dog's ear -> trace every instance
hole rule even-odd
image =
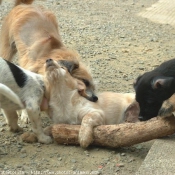
[[[133,103],[129,105],[125,112],[124,117],[125,122],[134,123],[139,121],[138,117],[139,117],[140,108],[138,103],[135,101]]]
[[[171,87],[172,84],[175,83],[175,81],[173,77],[163,77],[157,78],[158,77],[154,78],[151,84],[153,89],[157,89],[163,87]]]
[[[80,95],[86,98],[87,96],[86,91],[86,87],[84,83],[82,81],[78,80],[77,81],[77,88]]]
[[[67,69],[70,74],[75,70],[79,68],[79,62],[75,60],[67,61],[69,60],[59,60],[58,62],[63,65],[63,66],[67,68]]]
[[[137,82],[141,79],[142,75],[138,76],[137,78],[133,83],[134,90],[136,87]]]

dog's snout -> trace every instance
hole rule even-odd
[[[49,63],[53,61],[53,60],[49,58],[49,59],[46,60],[46,63]]]
[[[93,103],[94,102],[98,101],[98,97],[97,96],[93,96],[92,99]]]

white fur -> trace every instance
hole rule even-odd
[[[78,93],[78,87],[79,85],[78,80],[73,78],[68,72],[68,71],[64,74],[62,74],[62,69],[57,62],[53,61],[53,67],[55,64],[55,69],[46,69],[46,77],[48,82],[52,83],[56,76],[59,83],[57,87],[53,86],[51,88],[49,107],[49,114],[52,118],[54,123],[80,124],[81,124],[81,128],[79,134],[79,140],[81,147],[87,147],[93,140],[93,129],[95,126],[102,125],[117,124],[121,123],[125,121],[125,113],[127,109],[131,104],[135,103],[135,94],[129,93],[125,94],[109,92],[105,92],[98,94],[98,102],[93,102],[89,101],[83,97]]]
[[[44,85],[43,76],[35,73],[31,72],[19,67],[22,71],[26,74],[27,78],[26,84],[22,87],[19,87],[14,78],[14,76],[11,71],[7,63],[4,59],[0,58],[0,66],[1,64],[0,73],[0,81],[1,85],[0,88],[0,92],[6,92],[4,94],[0,93],[0,101],[1,107],[3,110],[3,114],[5,115],[6,119],[11,131],[17,131],[22,129],[18,126],[17,120],[18,122],[18,117],[16,111],[17,110],[23,109],[25,108],[31,122],[33,131],[36,133],[39,142],[45,143],[49,143],[53,141],[52,140],[50,136],[46,136],[43,131],[42,126],[40,115],[40,107],[44,94],[45,87]],[[15,96],[16,93],[16,98]],[[23,106],[21,105],[24,104]]]
[[[0,94],[4,95],[5,96],[9,99],[13,101],[13,102],[17,104],[22,108],[24,108],[24,106],[18,96],[9,88],[1,83],[0,84]]]

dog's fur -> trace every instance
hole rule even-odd
[[[18,52],[19,58],[19,65],[24,68],[39,74],[43,74],[44,70],[43,66],[45,62],[49,57],[55,60],[75,60],[79,62],[79,66],[76,70],[71,72],[72,76],[84,82],[86,90],[86,93],[83,94],[87,99],[94,102],[98,100],[97,96],[94,93],[95,88],[91,74],[79,58],[79,55],[74,51],[67,49],[62,42],[61,38],[59,33],[57,20],[54,14],[40,6],[28,5],[24,5],[27,4],[31,4],[34,0],[17,0],[16,5],[7,16],[4,20],[2,27],[1,35],[0,39],[1,43],[0,50],[0,55],[5,59],[11,61],[15,53]],[[20,5],[21,2],[26,3]]]
[[[7,88],[9,87],[1,83],[0,84],[0,94],[3,95],[10,100],[21,107],[22,108],[24,108],[24,106],[21,101],[19,97],[9,88]]]
[[[32,128],[37,137],[39,142],[44,143],[51,143],[52,141],[51,137],[50,136],[46,136],[43,131],[42,126],[40,115],[40,106],[42,105],[44,97],[45,91],[45,87],[43,79],[43,76],[29,71],[21,68],[1,58],[0,59],[0,66],[1,64],[0,73],[0,103],[2,110],[3,108],[3,113],[9,126],[11,131],[16,132],[22,130],[18,125],[18,117],[16,111],[16,110],[23,109],[25,108],[27,112],[31,122],[32,126]],[[5,92],[4,94],[2,93]]]
[[[168,101],[163,104],[163,102],[172,96],[175,92],[175,59],[172,59],[161,64],[160,66],[153,70],[149,72],[144,73],[143,75],[138,77],[134,85],[134,86],[136,93],[136,99],[140,106],[140,119],[143,120],[147,120],[158,115],[165,115],[167,111],[168,112],[173,112],[173,107],[170,105]],[[167,108],[172,108],[168,111]],[[171,104],[171,101],[175,102],[171,99],[170,104]]]
[[[46,63],[46,71],[45,80],[47,89],[52,92],[50,95],[52,102],[49,102],[49,111],[48,109],[49,116],[52,116],[53,122],[56,123],[81,124],[81,128],[79,134],[79,139],[81,147],[87,147],[93,140],[93,129],[95,126],[102,125],[118,124],[123,122],[128,119],[134,120],[131,118],[139,115],[139,108],[138,104],[135,100],[135,94],[131,93],[122,94],[118,93],[109,92],[105,92],[98,94],[99,100],[95,103],[89,101],[81,96],[77,91],[77,88],[80,93],[84,93],[84,84],[80,81],[72,77],[66,69],[58,64],[59,63],[50,59]],[[56,79],[60,84],[55,85]],[[55,95],[54,91],[60,91]],[[76,66],[73,65],[76,70]],[[60,105],[54,105],[58,103]]]

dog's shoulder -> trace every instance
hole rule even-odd
[[[2,58],[0,59],[2,60],[0,60],[3,66],[3,69],[9,69],[13,76],[13,77],[15,80],[18,86],[22,88],[23,87],[25,86],[27,79],[28,78],[26,74],[21,68],[14,64]]]

